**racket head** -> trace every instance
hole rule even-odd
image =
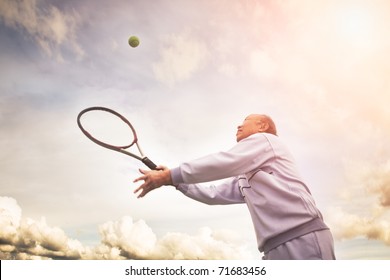
[[[87,137],[92,141],[97,144],[108,149],[119,151],[130,147],[134,145],[138,140],[136,132],[134,128],[130,122],[122,115],[115,111],[106,107],[94,106],[95,107],[90,107],[83,110],[78,114],[77,121],[78,125],[80,129],[86,137]],[[89,112],[93,112],[91,111],[101,111],[109,113],[116,116],[117,117],[127,125],[132,133],[133,137],[132,142],[125,145],[116,145],[110,144],[98,139],[92,135],[89,131],[86,130],[82,124],[81,120],[82,116]]]

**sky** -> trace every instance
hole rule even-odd
[[[132,192],[138,186],[133,183],[142,164],[124,155],[101,148],[88,140],[79,130],[76,120],[78,113],[86,107],[103,106],[116,110],[129,118],[137,129],[143,150],[154,162],[176,168],[181,162],[226,149],[234,146],[236,128],[249,113],[269,114],[276,123],[279,136],[292,152],[302,176],[309,187],[335,238],[336,258],[341,259],[390,259],[390,112],[388,108],[390,101],[390,3],[384,0],[277,0],[273,1],[249,0],[160,0],[152,1],[130,0],[82,0],[0,0],[0,259],[261,259],[252,225],[246,205],[209,206],[190,200],[172,187],[165,186],[138,200]],[[132,34],[140,37],[140,46],[132,49],[126,41]]]

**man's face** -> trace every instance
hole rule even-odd
[[[238,142],[255,133],[261,132],[261,118],[257,115],[249,115],[244,121],[242,124],[237,127],[236,139],[237,141]]]

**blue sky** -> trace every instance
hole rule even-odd
[[[390,227],[390,150],[388,146],[390,117],[388,107],[390,96],[388,79],[389,65],[389,4],[385,1],[191,1],[100,1],[20,1],[0,0],[0,130],[0,238],[7,241],[0,249],[2,258],[154,258],[259,259],[250,217],[245,205],[223,206],[206,206],[190,200],[170,187],[163,187],[143,199],[136,199],[132,180],[137,177],[138,162],[94,145],[78,129],[76,119],[78,112],[89,106],[106,106],[125,114],[136,126],[144,151],[157,163],[173,167],[183,161],[234,146],[236,126],[250,113],[267,113],[275,119],[281,137],[290,148],[336,240],[336,255],[342,259],[390,259]],[[142,43],[136,48],[130,48],[126,41],[130,35],[137,35]]]

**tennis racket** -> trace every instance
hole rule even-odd
[[[135,130],[131,123],[123,116],[117,112],[111,109],[103,107],[90,107],[83,110],[78,114],[77,121],[79,127],[84,134],[86,136],[95,143],[105,148],[125,154],[141,161],[152,170],[156,170],[156,165],[149,158],[145,156],[138,142],[138,138]],[[135,154],[127,150],[125,150],[135,145],[137,148],[140,155]],[[83,118],[86,123],[82,124],[81,119]],[[119,138],[121,142],[117,143]]]

